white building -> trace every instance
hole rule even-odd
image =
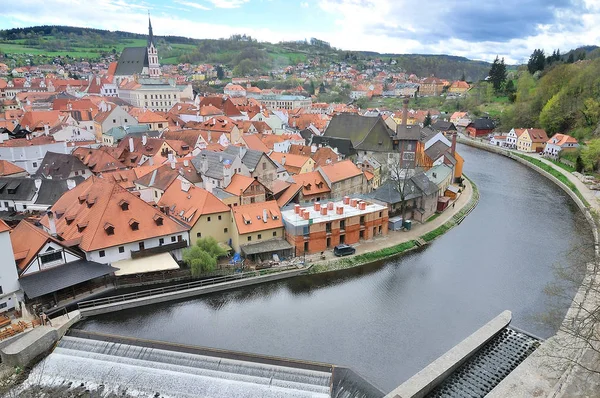
[[[162,79],[139,79],[136,81],[132,81],[122,85],[119,89],[119,97],[136,107],[148,109],[154,111],[168,112],[174,105],[181,101],[188,101],[193,99],[193,92],[191,84],[183,85],[177,85],[174,80],[165,81]]]
[[[42,160],[48,151],[66,154],[71,153],[66,142],[57,142],[51,137],[43,135],[39,137],[16,139],[0,142],[0,159],[8,161],[24,169],[30,174],[34,174],[37,170]]]
[[[22,295],[20,291],[20,286],[18,280],[18,275],[10,235],[10,228],[0,219],[0,312],[2,312],[13,309],[18,306],[18,302],[22,299]]]

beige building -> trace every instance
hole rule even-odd
[[[268,202],[249,204],[231,208],[232,214],[232,248],[237,252],[241,252],[244,246],[284,238],[284,227],[279,207],[276,201],[268,201]]]
[[[185,85],[176,85],[172,80],[167,82],[159,79],[139,79],[136,81],[132,81],[122,85],[119,89],[119,97],[136,107],[148,109],[154,111],[168,112],[173,106],[179,102],[193,99],[193,93],[191,84]]]

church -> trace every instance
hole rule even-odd
[[[124,80],[132,80],[135,76],[157,78],[161,75],[157,49],[154,42],[153,32],[150,17],[149,19],[147,47],[128,47],[124,48],[119,58],[114,75],[117,84]]]

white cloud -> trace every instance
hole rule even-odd
[[[237,8],[250,1],[248,0],[207,0],[211,3],[216,7],[219,8]]]
[[[175,0],[176,3],[186,6],[202,10],[211,10],[211,8],[195,2],[180,0]],[[167,7],[169,6],[164,6]]]
[[[309,6],[308,2],[301,2],[300,4],[302,8],[308,8]]]

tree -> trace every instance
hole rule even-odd
[[[224,71],[222,66],[220,65],[219,64],[216,68],[217,79],[222,80],[224,77]]]
[[[576,157],[576,165],[575,167],[577,172],[581,172],[580,173],[584,171],[584,164],[582,159],[580,155]]]
[[[567,58],[567,63],[570,64],[574,63],[575,59],[574,61],[574,54],[571,52],[569,55],[568,60]]]
[[[514,84],[513,80],[508,80],[505,87],[505,91],[511,103],[514,103],[516,99],[516,88]]]
[[[212,237],[205,237],[197,240],[195,245],[183,250],[183,260],[190,268],[192,276],[198,276],[205,272],[209,272],[215,269],[217,262],[217,258],[226,255],[226,250],[220,247],[217,241]]]
[[[598,163],[600,159],[600,139],[593,139],[583,148],[581,152],[581,156],[585,169],[589,171],[595,171],[597,167]]]
[[[423,123],[423,127],[427,127],[431,125],[432,121],[432,118],[430,113],[429,110],[425,118]]]
[[[460,81],[461,80],[462,81],[466,81],[466,76],[464,71],[463,70],[461,77]]]
[[[414,185],[411,182],[411,178],[414,174],[414,169],[410,169],[409,165],[403,165],[401,159],[399,162],[393,165],[390,169],[390,179],[394,182],[394,186],[395,190],[399,193],[400,197],[400,211],[399,215],[403,218],[405,217],[406,205],[406,198],[409,193],[411,185],[414,189]]]
[[[506,66],[504,62],[504,58],[500,59],[497,55],[491,67],[489,74],[489,79],[493,86],[495,92],[499,92],[507,77]]]
[[[528,71],[532,74],[538,71],[543,71],[545,67],[546,60],[544,52],[542,49],[535,49],[530,57],[527,65]]]

